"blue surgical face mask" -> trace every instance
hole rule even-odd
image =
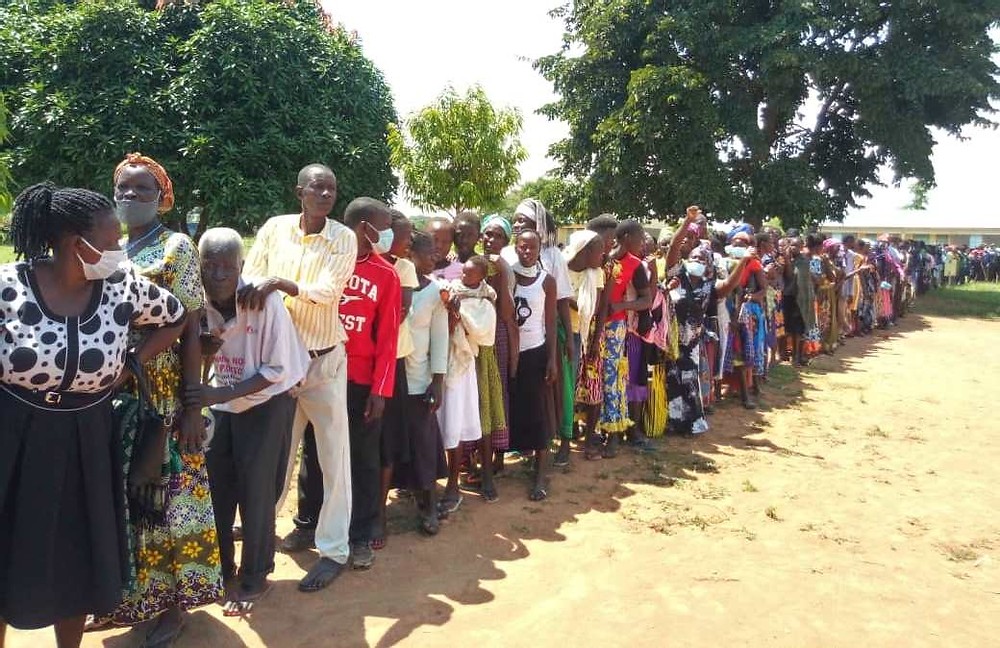
[[[376,254],[383,255],[388,253],[392,246],[394,239],[394,232],[391,228],[384,230],[378,230],[369,223],[365,223],[378,234],[378,240],[376,241],[368,240]]]
[[[690,276],[701,278],[705,273],[706,269],[706,265],[697,261],[686,261],[685,266],[686,271]]]
[[[725,248],[726,253],[733,259],[741,259],[745,257],[747,253],[747,248],[738,246],[730,245]]]

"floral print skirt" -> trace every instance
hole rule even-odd
[[[138,553],[136,586],[124,599],[112,616],[113,622],[120,625],[132,625],[155,617],[171,607],[190,609],[216,602],[223,594],[223,582],[214,515],[204,455],[204,453],[180,454],[180,470],[169,477],[165,523],[147,528],[131,528]]]
[[[602,356],[603,366],[604,392],[603,405],[598,426],[601,431],[609,433],[624,433],[633,425],[629,417],[626,393],[626,386],[628,375],[628,361],[625,351],[625,344],[627,324],[625,320],[614,320],[606,323],[604,334],[604,346]]]

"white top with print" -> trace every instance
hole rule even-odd
[[[52,312],[44,302],[37,284],[34,271],[27,263],[0,265],[0,383],[34,390],[85,393],[101,392],[119,376],[123,368],[129,328],[177,323],[184,315],[184,309],[175,297],[132,271],[120,271],[105,280],[95,282],[92,299],[79,317],[63,317]]]

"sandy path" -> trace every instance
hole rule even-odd
[[[326,592],[306,596],[295,591],[295,584],[314,556],[279,556],[278,585],[249,621],[222,620],[217,606],[194,613],[178,646],[235,646],[474,645],[547,645],[990,646],[1000,642],[1000,487],[1000,443],[994,397],[1000,392],[999,323],[912,317],[888,338],[851,342],[837,357],[821,359],[798,380],[790,370],[778,370],[764,396],[765,410],[749,418],[732,404],[721,407],[706,438],[693,441],[670,438],[656,455],[626,454],[614,461],[587,463],[577,454],[569,471],[554,475],[549,502],[528,503],[523,469],[513,464],[500,483],[502,502],[490,506],[473,497],[435,540],[417,537],[406,501],[393,506],[394,534],[371,572],[348,574]],[[140,637],[120,630],[86,637],[85,646],[135,646]],[[51,633],[13,633],[8,644],[16,648],[49,644]],[[287,516],[279,530],[291,527]]]

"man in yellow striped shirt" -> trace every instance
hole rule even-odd
[[[253,284],[241,291],[240,301],[246,308],[259,308],[270,293],[277,290],[285,295],[285,304],[311,358],[307,377],[293,393],[297,399],[287,470],[278,508],[284,503],[298,448],[306,426],[311,423],[315,433],[317,457],[323,474],[323,503],[317,518],[296,529],[300,544],[314,542],[321,556],[298,585],[301,591],[317,591],[326,587],[341,573],[349,557],[348,535],[352,502],[349,440],[346,401],[347,369],[345,342],[347,338],[339,316],[339,307],[343,291],[354,270],[358,242],[352,230],[328,217],[337,198],[337,182],[332,170],[320,164],[310,164],[299,172],[296,190],[302,209],[301,213],[272,217],[261,227],[245,263],[244,275],[253,278]]]

